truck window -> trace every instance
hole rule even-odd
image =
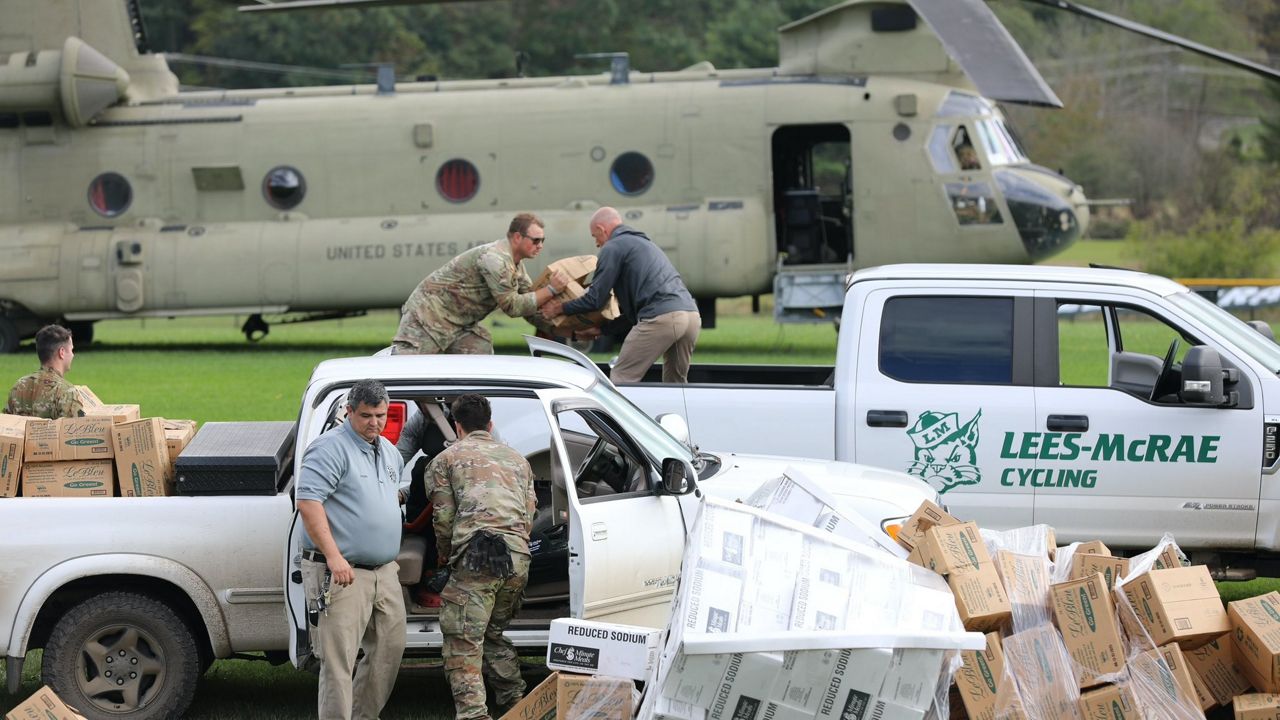
[[[652,492],[650,465],[614,420],[604,413],[597,410],[580,409],[561,412],[556,417],[573,469],[575,488],[578,496],[585,502]]]
[[[1077,304],[1063,301],[1058,303],[1059,384],[1063,386],[1092,387],[1111,387],[1128,391],[1145,397],[1155,382],[1157,372],[1173,341],[1180,341],[1174,361],[1180,363],[1187,350],[1200,342],[1156,316],[1134,307],[1103,304]]]
[[[1009,298],[988,298],[965,296],[894,297],[886,303],[881,322],[879,364],[881,372],[892,378],[906,382],[935,383],[1011,384],[1013,363],[1013,300]]]

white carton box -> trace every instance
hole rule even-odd
[[[684,632],[699,633],[717,633],[732,632],[736,630],[740,602],[743,592],[743,582],[737,577],[703,568],[695,568],[691,584],[692,590],[684,624]]]
[[[733,654],[730,658],[707,716],[712,720],[760,720],[772,688],[782,671],[783,657],[781,653],[757,652]]]
[[[608,675],[640,680],[646,679],[658,654],[661,631],[649,628],[566,618],[552,620],[548,644],[546,664],[549,669],[576,673]]]

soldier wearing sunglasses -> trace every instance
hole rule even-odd
[[[548,285],[535,291],[522,261],[539,255],[546,239],[543,221],[532,213],[520,213],[511,220],[506,237],[465,251],[425,278],[403,304],[400,324],[393,341],[393,354],[493,354],[492,335],[479,323],[499,307],[508,316],[526,318],[541,329],[550,331],[552,327],[537,314],[538,308],[564,290],[570,278],[562,272],[553,273]]]

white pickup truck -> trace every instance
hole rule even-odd
[[[182,717],[201,673],[216,659],[254,651],[304,664],[310,652],[300,578],[292,474],[286,471],[275,495],[104,499],[24,498],[0,501],[0,522],[6,537],[0,556],[0,647],[6,655],[9,693],[15,692],[27,652],[43,647],[43,680],[92,720]],[[535,471],[540,508],[534,527],[534,562],[524,608],[508,634],[519,646],[545,646],[550,618],[572,616],[654,626],[665,624],[680,567],[684,539],[703,492],[730,497],[744,495],[792,465],[833,493],[844,509],[882,528],[902,521],[924,500],[938,497],[926,484],[903,473],[832,463],[692,451],[618,393],[599,371],[551,359],[459,356],[413,357],[399,356],[326,361],[316,368],[302,399],[292,462],[297,466],[309,442],[340,421],[345,392],[356,380],[371,377],[384,382],[401,413],[416,402],[443,403],[464,392],[479,392],[492,400],[495,426],[505,441],[526,455]],[[436,610],[415,605],[406,589],[421,578],[424,542],[407,533],[401,555],[401,578],[409,598],[408,655],[436,654],[441,643]],[[562,346],[531,339],[531,345],[556,354]]]
[[[1113,547],[1146,548],[1171,531],[1182,547],[1225,561],[1270,562],[1261,555],[1280,551],[1280,477],[1276,477],[1280,423],[1280,345],[1177,282],[1141,273],[1110,269],[945,265],[895,265],[856,272],[847,287],[834,368],[693,366],[688,386],[643,383],[618,388],[648,413],[678,412],[687,419],[692,441],[712,447],[833,459],[905,471],[930,482],[953,513],[997,530],[1042,523],[1055,527],[1059,542],[1100,538]]]

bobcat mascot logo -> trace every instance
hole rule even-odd
[[[906,471],[910,474],[922,478],[940,493],[944,493],[958,486],[979,484],[982,475],[976,464],[976,450],[979,439],[979,422],[981,415],[980,408],[972,419],[961,426],[958,414],[927,411],[920,414],[912,428],[906,432],[915,446],[914,460]]]

